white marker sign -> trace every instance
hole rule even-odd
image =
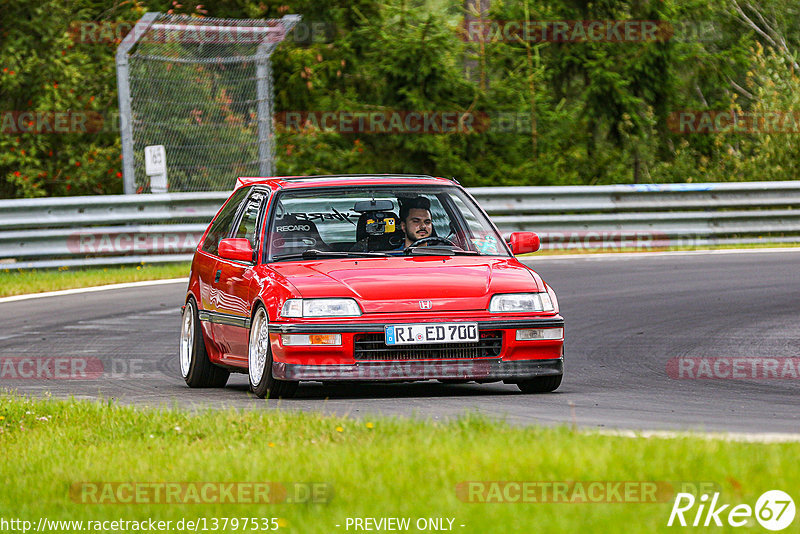
[[[167,181],[166,158],[165,147],[162,145],[145,146],[145,169],[146,175],[150,177],[150,188],[152,193],[163,193],[167,192]]]

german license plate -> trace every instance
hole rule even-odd
[[[475,342],[479,340],[479,333],[477,323],[434,323],[389,325],[385,326],[385,345],[402,345],[461,342]]]

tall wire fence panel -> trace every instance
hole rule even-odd
[[[301,18],[295,14],[276,19],[249,20],[204,18],[148,12],[125,37],[117,51],[117,71],[119,94],[125,194],[149,192],[151,185],[145,170],[145,146],[161,145],[165,147],[169,192],[219,191],[232,189],[238,176],[269,176],[274,173],[273,90],[270,55]]]

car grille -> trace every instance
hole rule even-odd
[[[354,358],[359,361],[370,360],[388,360],[471,359],[478,358],[499,357],[502,347],[502,331],[479,331],[479,342],[389,346],[385,345],[385,333],[357,334],[354,339]]]

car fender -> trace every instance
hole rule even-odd
[[[288,299],[302,297],[299,291],[289,280],[265,264],[257,268],[252,282],[258,285],[257,295],[252,310],[254,312],[257,303],[261,303],[265,308],[269,322],[279,320],[279,311],[284,302]]]

